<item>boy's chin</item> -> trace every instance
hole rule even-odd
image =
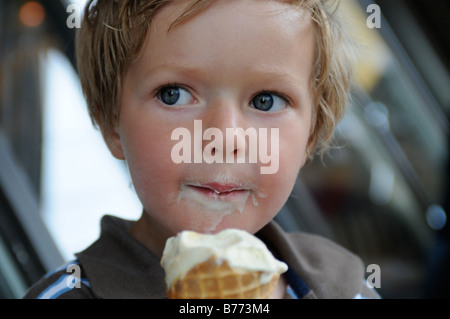
[[[192,230],[201,233],[214,234],[226,229],[235,228],[247,231],[253,233],[260,228],[261,220],[254,220],[247,218],[250,216],[259,216],[256,212],[250,210],[255,209],[250,207],[249,210],[244,210],[243,212],[236,211],[226,214],[214,212],[201,212],[197,211],[194,213],[185,212],[191,216],[185,220],[181,225],[180,230]]]

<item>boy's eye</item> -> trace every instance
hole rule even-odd
[[[160,89],[158,93],[158,97],[164,104],[172,106],[178,106],[190,104],[194,103],[194,99],[190,93],[186,90],[180,87],[176,86],[168,86]]]
[[[260,110],[266,112],[270,112],[268,111],[274,112],[279,111],[287,107],[287,101],[282,97],[277,94],[273,93],[265,92],[257,95],[252,99],[251,104],[255,109]]]

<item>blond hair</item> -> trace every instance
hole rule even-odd
[[[105,133],[111,132],[117,125],[120,113],[120,96],[123,76],[131,62],[138,58],[143,46],[151,20],[157,11],[174,0],[89,0],[86,6],[82,25],[78,32],[76,41],[78,70],[83,90],[87,101],[89,113],[93,122]],[[316,58],[313,71],[313,93],[314,99],[313,122],[307,152],[311,157],[316,148],[321,154],[330,143],[335,126],[344,114],[350,83],[352,65],[347,41],[340,17],[337,13],[338,0],[285,0],[291,4],[310,11],[316,34]],[[215,0],[192,0],[186,11],[173,23],[172,28],[181,21],[194,15]]]

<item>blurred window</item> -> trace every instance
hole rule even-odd
[[[423,288],[429,277],[427,260],[435,242],[435,231],[446,226],[446,214],[441,205],[446,196],[448,151],[447,137],[448,123],[443,106],[439,105],[403,49],[398,43],[387,21],[383,19],[381,29],[371,29],[366,24],[367,17],[366,8],[371,1],[359,2],[348,0],[342,2],[346,18],[359,45],[356,78],[349,112],[338,127],[334,148],[323,158],[317,158],[303,168],[297,187],[280,217],[281,221],[297,220],[298,228],[317,233],[330,237],[361,256],[366,264],[377,264],[381,266],[383,286],[380,292],[385,297],[419,297],[424,295]],[[306,207],[322,214],[321,219],[305,210],[304,202],[316,203]],[[429,57],[425,54],[420,57],[426,61]],[[421,45],[421,38],[417,38],[417,46]]]

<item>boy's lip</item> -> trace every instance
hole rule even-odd
[[[218,194],[223,193],[231,192],[237,190],[242,190],[246,189],[240,186],[241,185],[233,184],[223,184],[215,182],[211,183],[197,185],[200,187],[211,190]]]
[[[236,195],[240,195],[240,194],[249,192],[252,189],[245,187],[243,187],[237,184],[223,184],[215,182],[210,183],[190,183],[184,184],[194,190],[206,196],[212,196],[215,198],[220,197],[218,198],[223,198],[232,197]]]

